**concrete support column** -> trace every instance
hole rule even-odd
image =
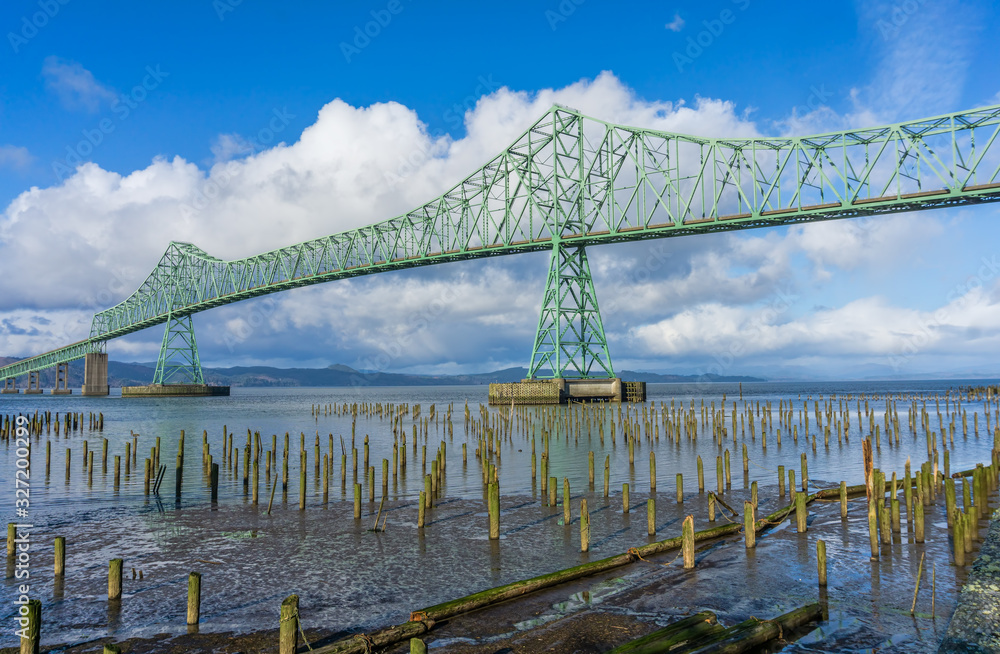
[[[72,394],[72,389],[68,388],[69,374],[69,363],[61,363],[57,365],[55,386],[52,391],[52,395],[67,395]]]
[[[0,394],[18,394],[20,391],[16,387],[16,379],[12,377],[3,380],[3,386],[0,390]]]
[[[108,354],[103,353],[89,353],[85,355],[85,362],[84,383],[82,389],[83,396],[105,396],[109,394],[108,375]]]
[[[40,384],[39,375],[39,371],[33,371],[28,373],[28,387],[25,391],[25,394],[41,394],[42,390]]]

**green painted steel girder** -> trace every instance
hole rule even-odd
[[[448,262],[552,249],[557,244],[578,247],[976,204],[1000,200],[1000,105],[885,126],[792,138],[706,138],[614,124],[585,116],[574,110],[556,105],[506,149],[446,193],[408,213],[375,224],[242,259],[224,262],[190,244],[172,243],[147,279],[123,302],[94,316],[89,341],[0,368],[0,380],[83,356],[87,347],[177,318],[254,297],[333,280]]]
[[[168,319],[153,379],[153,384],[196,384],[201,385],[205,384],[191,316],[188,315],[180,318],[172,317]]]
[[[527,378],[604,378],[615,377],[585,248],[567,248],[558,243],[552,250],[545,292]]]

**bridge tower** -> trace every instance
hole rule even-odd
[[[585,247],[567,248],[558,239],[553,247],[550,259],[545,292],[532,352],[527,379],[583,379],[615,377]]]
[[[205,384],[191,316],[176,317],[172,312],[165,328],[153,381],[153,385],[176,384],[190,384],[201,385]]]

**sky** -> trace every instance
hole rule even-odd
[[[729,0],[689,3],[556,0],[473,3],[384,0],[348,3],[199,0],[88,3],[81,0],[9,0],[0,14],[0,356],[31,356],[87,337],[92,314],[126,298],[154,267],[170,241],[188,241],[223,259],[242,257],[390,218],[431,200],[485,163],[556,102],[606,120],[704,136],[795,136],[891,123],[1000,103],[1000,77],[994,36],[1000,32],[1000,8],[985,0],[812,3]],[[998,376],[1000,346],[1000,204],[588,248],[615,370],[759,375],[771,379],[884,379],[929,376]],[[540,253],[456,263],[327,283],[202,312],[194,320],[204,366],[321,367],[338,363],[372,371],[456,374],[528,365],[544,287],[548,255]],[[108,343],[112,361],[155,361],[163,331],[159,326]]]

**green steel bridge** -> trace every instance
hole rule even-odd
[[[141,286],[121,303],[94,315],[89,338],[0,368],[3,382],[106,350],[106,341],[166,323],[154,383],[204,383],[191,319],[194,313],[259,296],[340,279],[442,263],[544,250],[551,252],[547,281],[529,368],[531,378],[600,378],[614,375],[586,253],[587,246],[976,204],[1000,200],[1000,104],[892,125],[792,138],[710,138],[614,124],[556,105],[504,150],[444,194],[407,213],[378,223],[237,260],[223,262],[191,244],[173,242]]]

